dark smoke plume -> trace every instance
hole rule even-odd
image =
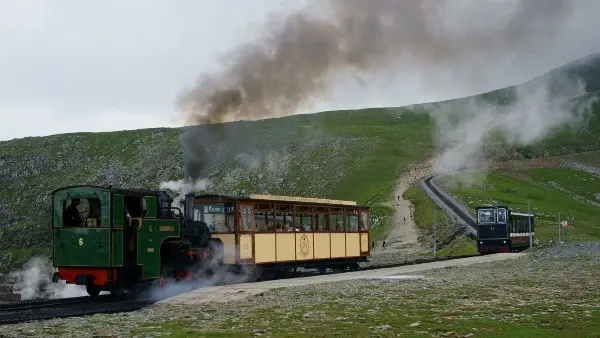
[[[484,1],[436,0],[324,0],[316,2],[317,6],[282,17],[275,17],[268,22],[266,35],[259,41],[240,46],[228,55],[227,62],[219,72],[202,76],[194,87],[183,92],[177,101],[187,125],[220,123],[243,119],[248,120],[292,115],[318,95],[327,93],[337,76],[347,73],[358,74],[390,69],[404,63],[426,66],[443,65],[454,60],[474,56],[482,56],[514,50],[529,51],[548,43],[560,29],[572,11],[573,1],[563,0]],[[190,160],[186,165],[186,178],[193,180],[199,178],[206,163],[206,144],[198,142],[199,130],[188,129],[182,143]],[[223,141],[223,133],[218,130],[213,133],[210,143]]]

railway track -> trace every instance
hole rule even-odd
[[[147,299],[116,298],[108,296],[101,296],[95,299],[87,296],[80,297],[46,300],[26,301],[4,304],[0,305],[0,325],[13,324],[30,321],[83,316],[104,313],[116,313],[133,311],[138,310],[152,303],[153,302]]]
[[[476,227],[475,228],[476,223],[472,216],[466,212],[444,194],[432,181],[432,180],[440,175],[431,175],[422,180],[427,192],[432,198],[433,196],[434,201],[443,203],[445,205],[439,207],[445,207],[449,209],[453,213],[462,221],[466,229],[470,234],[475,235],[477,234]]]

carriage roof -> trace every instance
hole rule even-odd
[[[288,202],[312,204],[325,204],[335,206],[354,206],[364,208],[369,208],[369,206],[359,204],[355,201],[339,200],[311,197],[292,196],[276,195],[254,194],[236,196],[219,194],[204,194],[202,195],[197,195],[196,198],[217,198],[247,201],[283,202]]]

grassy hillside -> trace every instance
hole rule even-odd
[[[397,171],[437,150],[434,142],[435,124],[426,111],[427,105],[407,108],[379,109],[330,112],[250,122],[239,122],[216,126],[197,126],[199,138],[204,138],[215,127],[222,128],[227,136],[225,146],[209,148],[210,163],[204,174],[213,184],[211,192],[236,194],[253,192],[351,199],[372,205],[376,227],[372,233],[376,236],[383,236],[388,216],[392,210],[380,202],[387,202],[394,186]],[[19,139],[0,143],[0,271],[19,265],[34,253],[49,254],[49,193],[58,187],[77,184],[93,184],[156,189],[162,181],[182,179],[184,159],[179,142],[180,129],[165,128],[109,133],[81,133]],[[597,103],[587,125],[559,128],[549,137],[535,145],[513,149],[511,153],[526,157],[600,150],[600,104]],[[600,59],[592,57],[592,63],[567,67],[569,72],[585,77],[590,91],[600,88]],[[516,89],[512,87],[477,96],[482,100],[500,104],[510,103]],[[456,123],[461,123],[461,99],[439,103]],[[417,214],[417,221],[427,225],[426,219]],[[494,140],[490,151],[496,151],[497,145]],[[430,235],[423,229],[423,239]]]
[[[215,184],[214,192],[231,193],[262,193],[299,195],[349,199],[372,205],[378,229],[384,227],[390,207],[379,207],[378,202],[387,201],[395,183],[396,170],[421,158],[433,149],[431,120],[426,115],[413,113],[405,109],[369,109],[349,112],[330,112],[251,122],[232,123],[224,126],[228,142],[226,148],[210,149],[212,162],[204,175]],[[20,264],[34,253],[47,253],[50,235],[48,223],[49,194],[54,188],[76,184],[94,184],[157,189],[160,183],[167,180],[177,180],[183,177],[183,154],[178,141],[181,129],[151,129],[126,132],[98,133],[84,133],[20,139],[0,143],[0,208],[2,225],[0,229],[0,263],[4,269]]]

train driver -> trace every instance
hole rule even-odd
[[[131,229],[132,223],[131,225],[132,218],[128,209],[127,205],[124,205],[124,216],[128,229],[126,233],[127,233],[128,241],[127,239],[128,247],[128,251],[133,252],[135,249],[135,239],[133,233],[134,229]]]
[[[124,205],[124,216],[127,223],[130,228],[131,226],[131,222],[132,218],[126,205]]]
[[[69,206],[68,206],[64,215],[64,224],[67,226],[71,226],[76,227],[81,225],[82,221],[78,210],[77,207],[80,203],[80,198],[76,198],[71,201],[71,202]]]

